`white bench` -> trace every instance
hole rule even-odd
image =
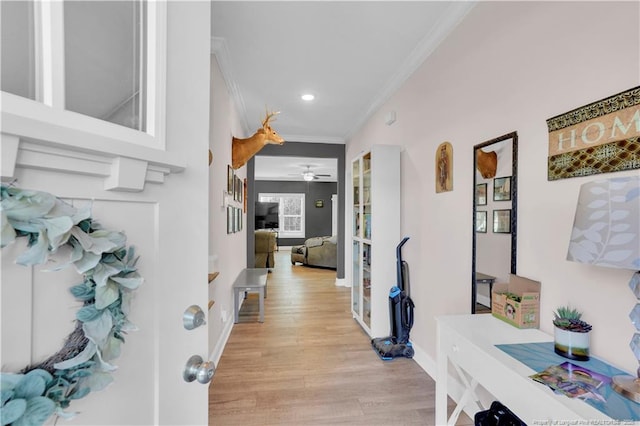
[[[268,268],[247,268],[242,270],[236,279],[233,284],[234,296],[234,323],[238,323],[239,317],[239,307],[240,293],[257,292],[259,295],[259,322],[264,322],[264,299],[267,295],[266,285],[267,283]]]

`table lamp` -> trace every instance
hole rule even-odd
[[[636,271],[628,284],[638,301],[629,316],[636,329],[629,345],[640,364],[640,176],[630,176],[613,178],[585,183],[581,187],[567,256],[567,260],[607,267]],[[640,403],[640,366],[636,377],[621,375],[612,377],[612,389],[629,399]]]

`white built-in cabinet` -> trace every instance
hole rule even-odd
[[[352,312],[354,317],[371,337],[381,337],[389,335],[390,327],[389,319],[388,296],[390,288],[396,285],[396,264],[395,249],[400,241],[400,146],[374,145],[370,151],[363,152],[351,162],[351,177],[352,187],[350,193],[352,256],[351,268],[352,300]]]

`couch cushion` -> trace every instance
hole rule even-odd
[[[310,238],[305,241],[305,246],[309,248],[314,247],[321,246],[323,243],[323,237],[312,237],[314,238]]]

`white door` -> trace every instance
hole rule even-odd
[[[73,420],[56,422],[73,425],[107,424],[114,425],[187,424],[207,424],[208,385],[183,380],[184,365],[193,354],[208,359],[207,326],[187,331],[183,325],[183,314],[190,305],[198,305],[207,313],[208,203],[208,175],[210,7],[208,2],[168,2],[166,110],[166,148],[154,149],[132,145],[108,138],[96,131],[95,135],[57,128],[56,122],[25,126],[24,118],[33,112],[28,105],[2,92],[2,169],[3,183],[15,179],[17,187],[48,192],[78,206],[91,204],[93,218],[106,229],[124,232],[139,256],[138,269],[145,281],[136,293],[129,318],[140,329],[128,334],[120,356],[112,362],[119,367],[113,374],[114,381],[105,389],[73,402],[67,411],[80,412]],[[24,242],[2,249],[1,291],[2,317],[1,371],[12,371],[40,361],[60,349],[64,339],[72,330],[78,303],[68,293],[68,287],[83,281],[73,268],[57,272],[44,272],[41,267],[27,268],[13,264],[17,254],[24,249]],[[145,182],[142,191],[118,190],[128,186],[127,181],[140,179]],[[6,110],[9,100],[26,107],[24,116]],[[39,143],[44,138],[50,138],[49,143]]]

